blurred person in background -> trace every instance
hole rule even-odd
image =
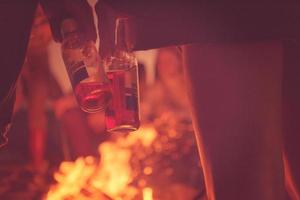
[[[27,107],[28,119],[29,141],[30,156],[34,167],[37,170],[42,170],[45,166],[45,153],[47,133],[47,117],[46,113],[48,100],[52,98],[57,98],[61,95],[61,91],[49,70],[47,47],[52,39],[50,27],[47,19],[41,7],[38,5],[36,12],[32,28],[25,62],[19,80],[19,84],[17,87],[17,98],[15,106],[15,112],[17,112],[22,103],[26,103]]]
[[[156,79],[155,83],[148,88],[141,89],[142,96],[142,102],[145,101],[149,107],[141,112],[159,112],[163,113],[167,111],[169,112],[171,111],[177,113],[174,117],[180,117],[190,119],[189,112],[188,99],[186,89],[183,71],[182,58],[181,53],[179,48],[173,47],[159,49],[157,54],[155,74]],[[154,113],[159,117],[160,113]],[[151,114],[144,114],[147,116],[151,116]]]
[[[181,50],[176,47],[160,48],[157,53],[155,73],[156,81],[152,84],[147,84],[143,81],[147,70],[143,70],[143,65],[139,66],[141,82],[141,119],[142,125],[149,125],[154,127],[158,133],[153,145],[151,147],[154,153],[150,154],[140,161],[142,163],[153,163],[151,166],[153,173],[146,178],[147,183],[154,189],[155,198],[167,200],[179,200],[184,199],[188,200],[201,199],[205,198],[205,188],[198,155],[192,124],[192,119],[190,114],[187,94],[184,77]],[[156,150],[158,145],[162,149],[159,151]]]
[[[50,143],[47,140],[52,138],[49,129],[49,121],[48,110],[54,112],[57,122],[59,122],[62,136],[55,139],[59,139],[65,154],[65,159],[74,159],[80,156],[96,155],[98,143],[101,141],[101,134],[103,131],[103,123],[95,122],[100,118],[93,114],[89,115],[80,110],[74,97],[71,91],[66,92],[66,86],[61,85],[57,78],[58,74],[54,73],[52,67],[60,68],[59,73],[68,83],[68,78],[64,73],[64,64],[56,61],[61,59],[60,51],[59,47],[55,49],[51,48],[52,40],[51,32],[48,20],[40,4],[37,8],[32,28],[25,62],[18,82],[16,100],[14,108],[16,113],[25,104],[28,115],[29,148],[30,156],[34,169],[39,170],[45,170],[47,161],[46,154],[46,150],[51,151]],[[52,66],[57,63],[59,66]]]
[[[58,120],[60,124],[61,130],[65,140],[64,142],[67,146],[66,153],[67,154],[65,159],[69,159],[74,160],[81,156],[97,155],[97,149],[98,145],[109,137],[106,133],[104,120],[104,113],[85,113],[80,109],[74,96],[72,93],[65,95],[53,102],[53,107],[55,115]]]

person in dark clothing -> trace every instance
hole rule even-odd
[[[7,142],[7,133],[11,118],[15,96],[15,85],[25,58],[26,51],[35,12],[38,3],[40,2],[46,13],[52,26],[52,33],[57,41],[62,41],[59,32],[60,23],[64,18],[72,17],[76,19],[80,25],[81,30],[84,32],[85,37],[91,40],[96,40],[96,33],[93,20],[92,10],[87,1],[83,0],[78,0],[74,1],[70,0],[31,0],[27,1],[19,0],[5,1],[0,2],[0,8],[1,12],[0,19],[0,26],[3,27],[1,32],[0,41],[2,45],[1,56],[0,62],[2,67],[2,71],[0,75],[0,143],[1,146]]]
[[[279,200],[287,199],[286,188],[291,198],[299,199],[300,176],[297,170],[297,149],[299,145],[295,144],[300,127],[296,119],[299,108],[297,87],[299,83],[295,74],[299,71],[299,46],[300,28],[299,24],[300,14],[300,3],[294,0],[284,1],[207,1],[177,1],[99,0],[95,8],[99,19],[100,54],[105,58],[114,51],[114,40],[115,18],[126,17],[130,19],[132,50],[156,48],[172,45],[185,45],[182,49],[193,116],[193,120],[204,173],[208,199]],[[1,41],[7,49],[3,52],[2,67],[9,66],[10,72],[1,78],[1,103],[1,128],[9,121],[9,108],[13,105],[6,97],[13,98],[12,86],[19,72],[27,42],[28,32],[33,14],[30,14],[34,6],[27,2],[16,7],[8,7],[14,13],[6,13],[6,17],[13,18],[11,22],[1,18],[2,27],[8,27],[4,32]],[[45,8],[56,8],[54,13],[49,9],[48,13],[55,37],[59,40],[59,24],[66,14],[77,10],[77,20],[91,22],[83,18],[87,12],[82,12],[71,5],[84,2],[79,0],[69,1],[45,1]],[[23,19],[22,23],[18,21],[24,11],[28,17]],[[89,23],[82,23],[83,31],[87,27],[94,27]],[[3,116],[3,108],[7,114]]]
[[[21,3],[16,3],[16,1],[6,1],[1,3],[1,11],[0,24],[2,28],[0,40],[2,45],[1,56],[1,61],[2,70],[0,80],[0,86],[1,84],[0,93],[0,124],[1,142],[6,139],[4,135],[8,128],[11,119],[12,111],[15,95],[15,85],[20,69],[23,64],[28,41],[31,27],[32,19],[33,19],[37,1],[33,1]]]

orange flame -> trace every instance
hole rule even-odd
[[[152,144],[157,135],[156,130],[151,126],[143,126],[137,131],[129,134],[125,137],[119,136],[115,142],[108,141],[100,144],[98,150],[101,157],[100,163],[93,157],[79,158],[74,162],[62,162],[58,171],[54,174],[54,178],[58,183],[52,186],[44,199],[49,200],[78,199],[92,199],[93,194],[97,194],[97,197],[93,198],[100,200],[99,195],[104,194],[110,198],[116,200],[129,200],[134,198],[138,194],[138,189],[130,185],[133,179],[133,170],[130,164],[130,160],[132,156],[131,147],[138,142],[139,142],[146,147]],[[151,188],[144,188],[143,192],[144,200],[152,200],[152,192]],[[153,168],[147,167],[143,170],[145,174],[150,174]],[[84,196],[89,196],[88,198]]]
[[[151,188],[147,187],[143,189],[143,200],[153,200],[153,192]]]

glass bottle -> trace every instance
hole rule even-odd
[[[116,25],[116,47],[113,55],[105,60],[106,72],[111,84],[112,92],[112,99],[109,105],[106,110],[105,117],[106,115],[106,127],[108,132],[129,132],[137,130],[140,124],[139,107],[139,97],[137,61],[136,57],[130,49],[129,46],[126,33],[127,29],[127,19],[118,19]]]
[[[93,41],[88,41],[84,40],[77,23],[74,19],[65,19],[62,23],[61,30],[63,39],[61,48],[62,52],[62,55],[68,74],[70,80],[78,103],[81,109],[86,112],[96,112],[105,109],[107,105],[111,98],[111,93],[108,79],[106,75],[103,67],[101,64],[97,49]]]

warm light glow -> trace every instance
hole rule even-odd
[[[129,163],[131,155],[131,153],[128,149],[124,149],[116,143],[112,142],[105,142],[100,145],[99,150],[101,157],[101,163],[93,180],[91,180],[91,185],[100,190],[104,192],[111,197],[119,197],[117,196],[127,189],[128,185],[132,180],[131,178],[132,176],[132,170]]]
[[[152,172],[152,168],[150,167],[145,167],[143,171],[145,175],[150,175]]]
[[[80,191],[85,185],[87,181],[92,174],[95,170],[96,165],[93,164],[95,163],[90,163],[92,158],[88,157],[86,158],[78,158],[74,163],[72,162],[64,162],[60,165],[59,172],[54,173],[54,178],[59,184],[56,185],[50,188],[50,190],[47,195],[46,199],[49,200],[61,200],[65,198],[66,196],[70,196],[78,194]]]
[[[99,200],[101,196],[105,195],[114,200],[127,200],[134,199],[138,192],[138,189],[130,185],[133,180],[134,173],[130,163],[134,152],[131,148],[133,145],[140,144],[145,147],[152,145],[153,142],[157,135],[157,133],[153,127],[149,126],[143,126],[137,131],[129,134],[125,137],[121,136],[114,141],[108,141],[99,145],[98,151],[101,156],[101,160],[98,162],[96,158],[90,156],[85,158],[79,158],[74,162],[62,162],[58,171],[54,173],[54,178],[57,182],[57,184],[50,187],[49,191],[44,200],[59,200],[70,199],[74,200],[91,199],[95,199]],[[152,200],[152,188],[145,188],[143,191],[144,200]],[[148,175],[152,173],[152,167],[145,167],[143,170],[144,174]],[[95,197],[90,197],[94,195]]]
[[[153,192],[151,188],[147,187],[143,189],[143,200],[153,200]]]

